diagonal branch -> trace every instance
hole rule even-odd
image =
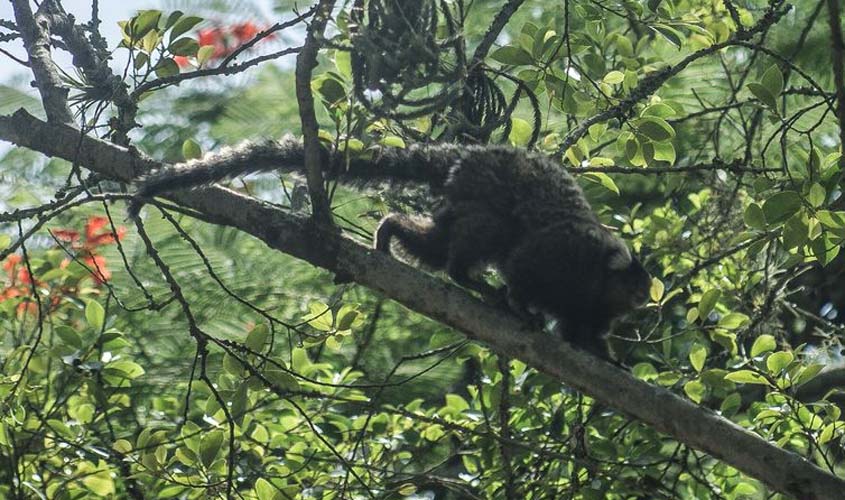
[[[224,188],[213,188],[173,194],[172,199],[195,210],[202,219],[212,223],[231,226],[260,239],[270,247],[336,273],[340,273],[414,310],[461,331],[470,338],[483,342],[500,354],[518,359],[566,384],[650,425],[678,441],[703,451],[766,483],[774,490],[804,499],[837,499],[845,489],[845,481],[822,470],[797,454],[784,450],[734,423],[671,392],[636,379],[630,374],[574,348],[552,336],[530,330],[513,316],[473,298],[456,286],[435,278],[361,245],[329,228],[316,226],[309,220]],[[21,110],[11,116],[0,116],[0,138],[51,156],[76,160],[78,164],[111,179],[126,181],[161,164],[124,148],[87,136],[80,141],[80,132],[69,125],[46,123]]]
[[[473,56],[471,66],[474,66],[481,62],[487,55],[493,44],[512,17],[524,2],[524,0],[509,0],[495,17],[491,25],[476,49]]]

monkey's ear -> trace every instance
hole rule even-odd
[[[607,266],[609,270],[619,271],[627,269],[633,261],[632,256],[626,246],[622,245],[621,247],[611,253],[607,262]]]

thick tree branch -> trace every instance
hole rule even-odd
[[[630,374],[573,348],[553,336],[529,330],[510,314],[492,307],[470,296],[456,286],[435,278],[368,248],[332,230],[262,202],[219,187],[173,194],[172,199],[197,211],[205,221],[237,228],[264,241],[270,247],[331,271],[342,274],[408,307],[465,333],[468,337],[485,343],[499,353],[517,359],[606,404],[643,421],[680,442],[699,449],[766,483],[775,490],[803,499],[837,499],[845,489],[845,481],[822,470],[798,455],[782,449],[726,419],[671,392],[636,379]],[[51,156],[72,160],[106,177],[125,182],[159,164],[121,147],[87,136],[80,142],[79,131],[67,125],[46,123],[21,110],[11,116],[0,116],[0,138]]]
[[[67,103],[68,89],[63,85],[50,53],[50,25],[42,10],[50,3],[46,1],[34,16],[28,0],[12,0],[17,26],[22,38],[25,49],[29,57],[29,65],[35,79],[35,85],[39,90],[48,120],[52,122],[68,123],[72,122],[72,116]]]

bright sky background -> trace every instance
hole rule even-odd
[[[150,8],[160,8],[167,11],[176,10],[173,6],[179,2],[157,0],[100,0],[99,5],[101,22],[101,32],[112,48],[120,40],[117,21],[128,19],[138,10]],[[87,22],[90,18],[91,0],[64,0],[62,4],[66,10],[74,15],[80,23]],[[12,78],[24,76],[28,70],[20,65],[4,56],[0,55],[0,83],[7,82]],[[0,0],[0,19],[14,20],[13,10],[11,4],[8,0]],[[269,19],[271,11],[272,0],[253,0],[253,2]],[[10,51],[19,58],[26,59],[19,41],[15,45],[4,44],[3,48]],[[54,52],[55,59],[63,66],[67,68],[70,59],[65,52],[59,51]]]

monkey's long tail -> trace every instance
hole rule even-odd
[[[146,200],[163,193],[203,187],[222,180],[252,173],[280,170],[285,171],[301,171],[304,164],[304,147],[302,141],[291,136],[286,136],[281,140],[256,143],[245,143],[239,146],[226,148],[198,159],[166,167],[152,173],[142,179],[128,210],[130,217],[136,217]],[[341,153],[330,153],[327,149],[323,150],[323,169],[327,178],[355,184],[365,184],[383,181],[392,182],[422,182],[437,187],[445,182],[451,166],[458,160],[461,150],[457,145],[442,144],[438,145],[413,145],[406,148],[381,148],[366,152],[367,158],[362,155],[354,155],[348,159]]]

